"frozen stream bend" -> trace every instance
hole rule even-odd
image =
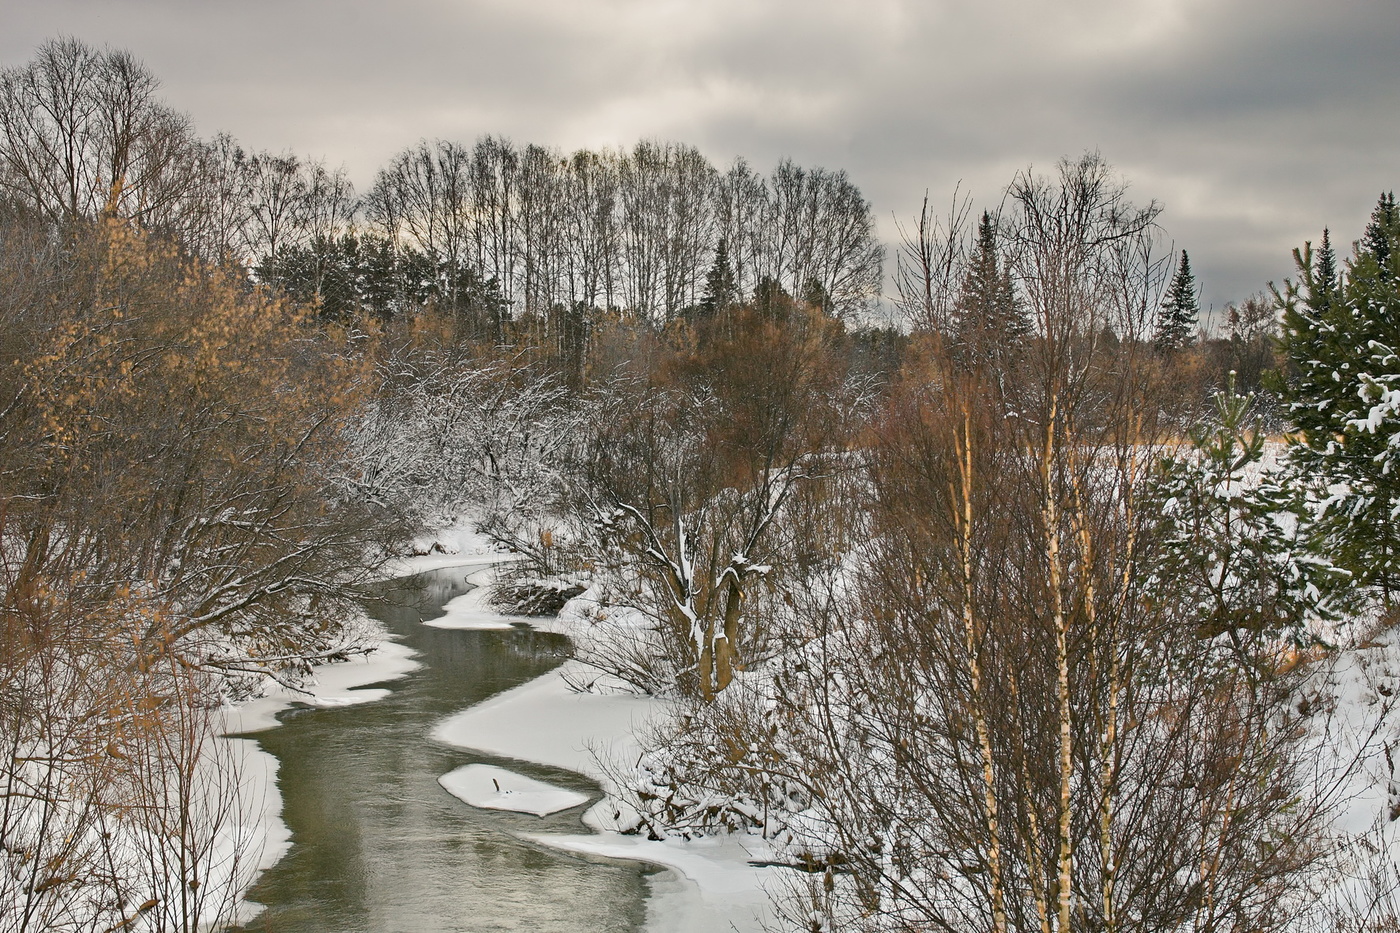
[[[280,726],[251,736],[277,759],[283,819],[290,833],[290,850],[258,879],[249,897],[267,908],[248,924],[248,929],[311,933],[430,933],[437,931],[635,931],[644,925],[645,870],[635,864],[578,859],[521,838],[530,833],[577,833],[579,808],[543,817],[470,807],[439,786],[440,777],[468,764],[490,764],[597,799],[599,785],[573,772],[470,752],[431,739],[430,732],[443,718],[549,672],[563,662],[569,646],[565,637],[500,620],[494,629],[446,629],[421,624],[441,614],[441,606],[471,589],[466,579],[472,568],[435,569],[395,588],[390,600],[369,606],[394,640],[385,652],[402,660],[411,651],[419,665],[400,664],[396,679],[372,686],[375,701],[348,705],[356,691],[325,697],[315,706],[297,704],[277,715]],[[261,726],[259,710],[247,710],[244,728]],[[327,668],[327,680],[350,664]]]
[[[636,759],[632,729],[657,712],[654,700],[575,693],[564,682],[564,636],[490,611],[471,587],[491,570],[478,558],[471,567],[442,567],[424,573],[388,604],[371,607],[392,638],[374,657],[391,682],[375,686],[351,664],[323,669],[317,699],[281,713],[282,727],[255,736],[276,757],[292,851],[261,878],[251,897],[269,907],[248,928],[262,930],[645,930],[656,933],[722,930],[757,931],[770,916],[761,871],[748,866],[750,858],[766,856],[757,840],[650,842],[634,837],[582,832],[577,805],[546,818],[474,808],[449,796],[443,787],[486,807],[501,805],[465,794],[456,774],[513,774],[525,785],[537,780],[555,786],[554,799],[598,800],[599,754],[616,762]],[[273,725],[270,708],[246,710],[245,729]],[[637,861],[673,869],[645,874]],[[531,620],[556,629],[555,620]]]

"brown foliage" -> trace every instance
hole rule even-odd
[[[7,276],[9,302],[0,311],[6,357],[0,370],[0,458],[8,550],[20,568],[11,595],[42,586],[76,587],[99,594],[131,593],[149,601],[171,620],[168,637],[177,641],[209,635],[220,647],[192,652],[202,662],[284,666],[336,643],[336,596],[370,554],[369,516],[354,502],[338,501],[326,485],[361,378],[355,358],[335,351],[333,337],[307,329],[297,313],[245,287],[235,276],[195,261],[115,220],[81,231],[71,244],[45,253],[39,270],[27,256],[44,233],[5,232],[3,268],[42,273],[28,295]]]

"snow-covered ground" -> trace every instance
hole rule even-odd
[[[438,628],[462,630],[502,630],[509,629],[520,623],[530,624],[537,620],[526,617],[503,615],[493,609],[489,603],[489,584],[497,566],[506,555],[497,554],[493,561],[468,574],[465,580],[476,588],[449,601],[443,608],[443,616],[424,621],[425,625]],[[458,566],[476,567],[478,558],[472,558],[470,562]]]
[[[512,559],[511,555],[503,553],[486,537],[480,534],[465,520],[421,535],[411,543],[412,555],[394,559],[386,565],[384,575],[387,579],[405,577],[433,570],[469,566],[488,566]]]

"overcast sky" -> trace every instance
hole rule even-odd
[[[1131,183],[1135,200],[1164,203],[1163,223],[1173,243],[1188,250],[1203,287],[1203,307],[1240,299],[1291,272],[1290,249],[1329,225],[1339,246],[1357,238],[1379,193],[1400,184],[1400,1],[1371,0],[585,0],[0,0],[0,65],[24,64],[41,41],[62,34],[130,50],[163,80],[166,101],[191,116],[202,135],[226,130],[251,149],[292,150],[343,165],[362,189],[391,154],[423,137],[469,141],[488,133],[569,149],[630,144],[643,136],[694,143],[721,169],[741,154],[763,172],[785,155],[804,165],[846,169],[872,203],[887,242],[897,238],[892,219],[912,217],[925,191],[944,204],[957,184],[993,207],[1018,168],[1052,169],[1057,158],[1097,148]]]

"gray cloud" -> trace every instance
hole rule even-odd
[[[1400,12],[1391,0],[1354,0],[1330,6],[1302,0],[964,0],[806,0],[409,0],[405,2],[249,0],[236,5],[186,0],[1,0],[0,64],[21,64],[41,40],[62,33],[130,49],[163,78],[169,102],[191,114],[202,132],[228,131],[253,148],[290,149],[344,163],[362,186],[392,153],[424,136],[468,140],[490,132],[566,148],[630,144],[643,135],[693,141],[721,166],[741,154],[762,170],[785,154],[803,163],[845,168],[874,204],[888,239],[895,235],[892,217],[911,215],[925,191],[944,202],[957,184],[993,204],[1016,170],[1097,148],[1131,180],[1136,197],[1165,203],[1164,223],[1175,243],[1190,250],[1209,303],[1223,306],[1290,272],[1289,249],[1330,224],[1340,241],[1357,236],[1376,195],[1400,176]]]

